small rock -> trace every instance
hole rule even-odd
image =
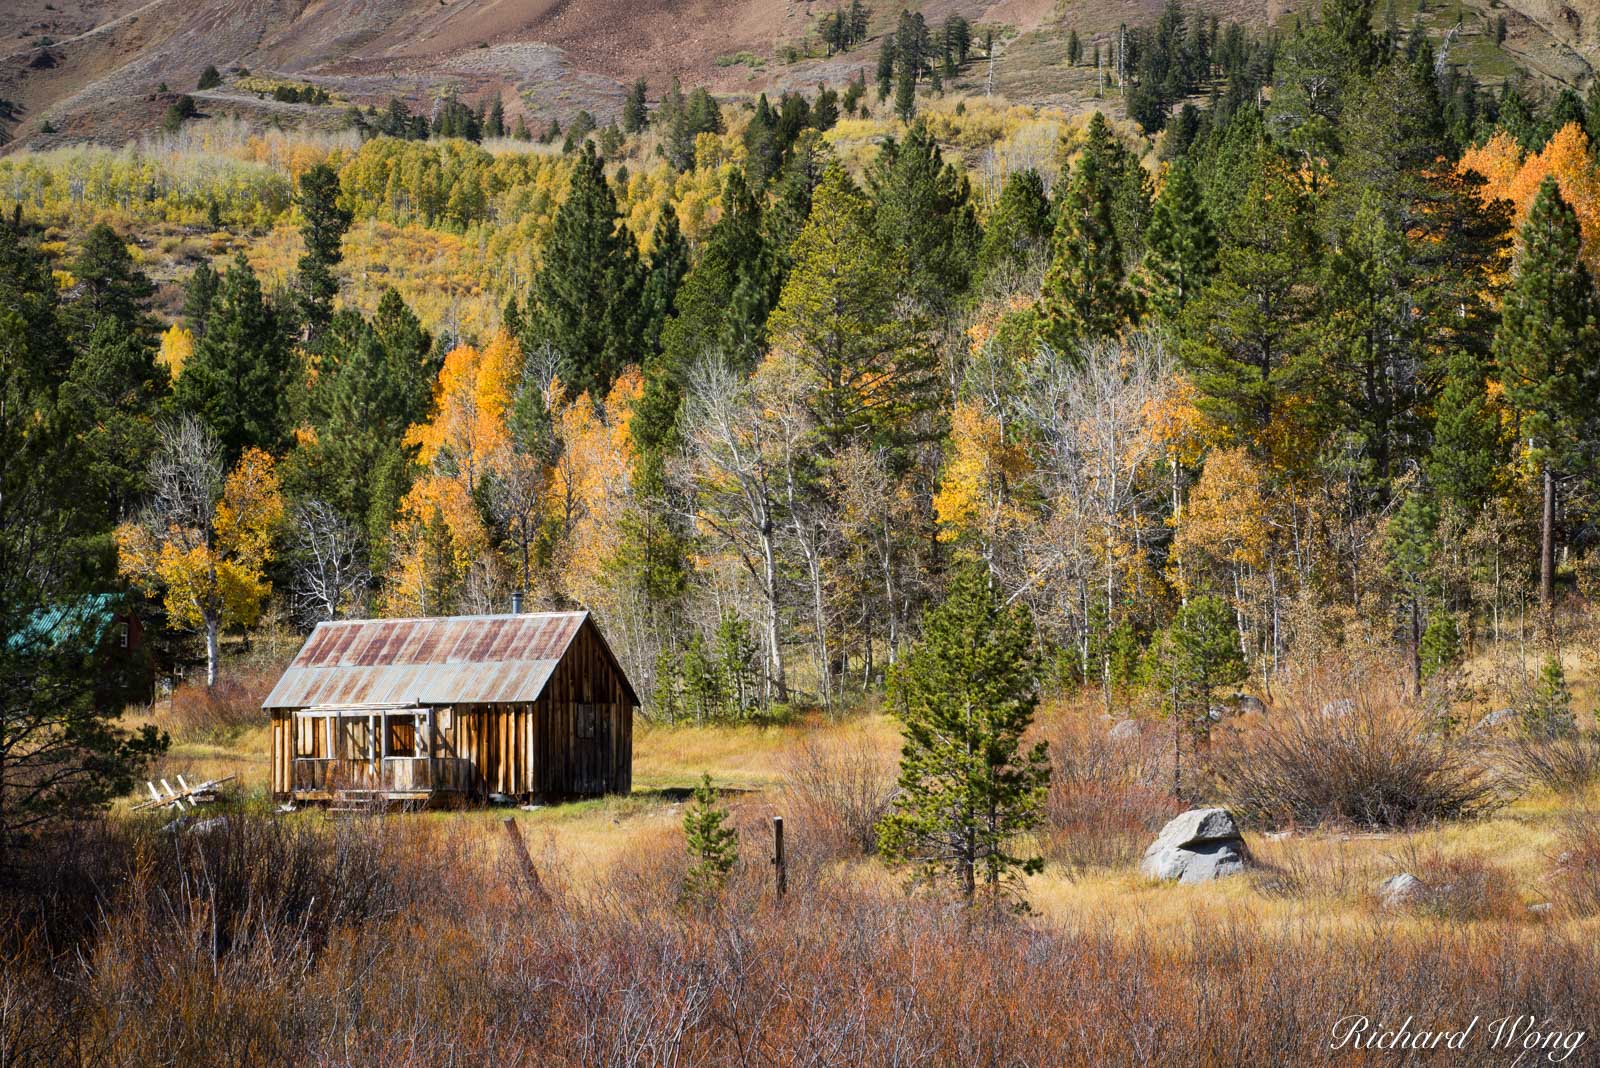
[[[1489,713],[1479,720],[1472,729],[1473,732],[1490,731],[1508,728],[1514,725],[1518,718],[1517,710],[1510,708],[1504,708]]]
[[[219,816],[195,822],[187,826],[186,830],[190,833],[197,834],[206,834],[226,829],[228,825],[228,821],[226,817]]]
[[[1531,904],[1528,911],[1535,914],[1546,914],[1552,911],[1553,907],[1552,903],[1546,902]]]
[[[1240,693],[1232,696],[1231,701],[1236,714],[1242,715],[1247,714],[1260,714],[1265,715],[1268,711],[1266,704],[1259,698],[1252,695]]]
[[[1321,707],[1321,715],[1325,718],[1336,719],[1351,715],[1356,709],[1356,701],[1351,698],[1342,698],[1325,702]]]
[[[1139,720],[1133,719],[1125,719],[1115,723],[1108,731],[1108,737],[1113,740],[1131,740],[1140,737],[1142,727]]]
[[[1393,876],[1383,882],[1377,890],[1383,908],[1398,908],[1411,904],[1423,894],[1426,888],[1419,878],[1407,872]]]

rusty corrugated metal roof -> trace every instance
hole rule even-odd
[[[530,702],[536,700],[589,613],[577,612],[507,615],[339,621],[319,623],[262,705],[267,709],[284,709],[339,705],[410,705]]]

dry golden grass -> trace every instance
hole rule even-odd
[[[1376,889],[1384,878],[1419,867],[1488,864],[1504,875],[1515,903],[1501,919],[1520,924],[1582,924],[1530,910],[1553,897],[1551,875],[1565,829],[1576,815],[1600,805],[1600,789],[1583,796],[1527,795],[1489,818],[1384,835],[1323,829],[1275,836],[1252,831],[1246,837],[1257,866],[1252,876],[1202,887],[1159,886],[1141,878],[1127,849],[1089,849],[1102,808],[1067,806],[1073,824],[1042,830],[1038,843],[1050,860],[1044,873],[1026,880],[1026,895],[1043,922],[1072,925],[1088,918],[1110,930],[1179,932],[1201,924],[1244,921],[1263,930],[1286,932],[1312,922],[1333,931],[1362,932],[1376,920],[1422,931],[1452,921],[1429,914],[1388,914],[1379,908]],[[434,812],[419,820],[445,834],[466,834],[497,855],[505,846],[500,820],[515,818],[541,870],[565,872],[569,878],[602,879],[648,855],[680,850],[683,794],[708,772],[725,795],[753,855],[765,852],[768,818],[792,806],[783,784],[809,749],[860,748],[892,763],[899,749],[899,728],[887,715],[875,713],[837,720],[813,716],[785,726],[653,726],[640,720],[634,734],[634,795],[517,810]],[[196,780],[234,774],[246,795],[266,791],[270,738],[266,725],[206,730],[158,705],[151,719],[174,734],[174,746],[154,771],[158,776]],[[1159,787],[1144,744],[1133,754],[1082,748],[1107,729],[1097,697],[1043,706],[1037,732],[1055,744],[1072,744],[1086,760],[1124,760],[1143,791]],[[809,840],[806,818],[788,811],[789,846],[866,893],[898,897],[902,876],[855,852]],[[1579,693],[1594,683],[1588,657],[1576,652],[1567,659]],[[1074,771],[1108,790],[1116,768],[1077,766]],[[1144,833],[1119,824],[1116,835]],[[299,816],[320,826],[320,814]]]

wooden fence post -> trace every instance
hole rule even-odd
[[[784,839],[784,820],[782,816],[773,816],[774,850],[773,863],[775,868],[776,886],[777,895],[782,898],[786,893],[787,886],[786,877],[786,865]]]

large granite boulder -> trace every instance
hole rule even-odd
[[[1247,850],[1234,818],[1225,808],[1206,808],[1186,811],[1169,822],[1146,851],[1140,866],[1141,874],[1149,878],[1191,884],[1202,883],[1243,872],[1248,862]]]

